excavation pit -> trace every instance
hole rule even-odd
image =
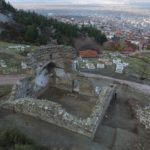
[[[91,96],[91,97],[84,95],[82,95],[76,92],[71,92],[61,89],[53,87],[48,87],[45,91],[38,96],[38,99],[44,99],[58,103],[62,105],[65,110],[69,113],[73,115],[75,115],[79,117],[84,118],[88,117],[92,112],[92,110],[94,107],[96,103],[97,97]]]

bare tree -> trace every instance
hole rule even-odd
[[[99,54],[101,52],[101,48],[92,38],[86,37],[88,38],[79,38],[75,40],[75,47],[78,53],[80,50],[96,50]]]

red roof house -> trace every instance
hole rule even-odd
[[[87,57],[92,58],[90,57],[94,58],[92,57],[97,57],[98,55],[97,51],[93,50],[81,50],[83,51],[79,51],[79,56],[82,57]]]

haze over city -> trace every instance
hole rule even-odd
[[[104,0],[106,1],[100,0],[81,0],[83,1],[79,0],[42,0],[44,1],[38,0],[23,0],[25,1],[19,0],[9,0],[9,2],[14,3],[63,3],[78,4],[124,4],[139,3],[147,3],[150,1],[148,0],[131,0],[133,1],[127,0],[121,0],[123,1],[119,0]]]

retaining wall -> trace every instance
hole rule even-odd
[[[33,80],[30,76],[30,78],[25,78],[18,81],[17,82],[13,87],[10,95],[9,101],[10,101],[21,98],[27,97],[31,97],[31,96],[33,92],[33,87],[34,85]]]

